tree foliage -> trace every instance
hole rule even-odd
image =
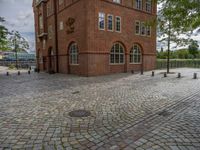
[[[8,39],[7,41],[8,30],[3,24],[5,21],[5,19],[1,17],[0,18],[0,50],[7,50],[8,48]]]
[[[180,50],[171,51],[170,54],[170,59],[200,59],[200,51],[195,51],[195,55],[193,52],[193,54],[189,52],[189,49],[178,49]],[[168,52],[166,51],[157,51],[157,58],[160,59],[167,59],[168,55]]]
[[[194,56],[195,59],[196,57],[197,56],[199,52],[198,51],[199,46],[197,42],[198,41],[192,41],[188,48],[189,53]]]
[[[27,40],[23,37],[21,35],[18,31],[11,31],[9,39],[10,42],[9,43],[10,48],[15,52],[21,52],[25,51],[29,49],[29,45]]]

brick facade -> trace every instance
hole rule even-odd
[[[156,52],[156,29],[155,25],[151,24],[151,36],[135,35],[136,26],[135,28],[136,21],[145,22],[145,30],[149,21],[155,20],[157,11],[156,4],[152,3],[152,8],[150,12],[146,12],[146,0],[143,0],[142,9],[136,9],[134,2],[137,0],[121,0],[120,4],[113,2],[113,0],[39,0],[39,2],[34,1],[33,6],[35,17],[36,43],[37,59],[38,68],[43,71],[50,71],[88,76],[102,75],[106,74],[124,72],[128,72],[132,70],[137,71],[142,70],[151,70],[155,68]],[[124,56],[119,56],[124,60],[123,63],[111,63],[111,50],[114,44],[116,43],[122,46],[124,51]],[[140,63],[130,63],[130,50],[137,44],[141,51]],[[78,63],[74,65],[70,63],[73,56],[70,52],[71,46],[75,42],[78,52],[76,56]],[[99,30],[99,14],[101,11],[105,16],[105,30]],[[107,15],[109,14],[113,15],[113,31],[108,31],[108,20]],[[121,32],[116,32],[116,16],[121,17]],[[117,60],[118,55],[113,58]],[[41,23],[43,27],[39,27]]]

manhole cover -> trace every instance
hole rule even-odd
[[[69,116],[72,117],[87,117],[91,115],[91,112],[87,110],[77,110],[69,112]]]
[[[167,111],[168,110],[164,110],[160,112],[157,114],[164,117],[170,116],[169,115],[172,113]]]
[[[74,91],[76,92],[72,92],[72,94],[79,94],[81,92],[79,91]]]

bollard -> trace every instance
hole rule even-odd
[[[29,76],[31,72],[30,73],[30,69],[28,72]]]
[[[19,76],[21,74],[19,70],[18,73]]]
[[[156,72],[152,71],[152,77],[154,77],[155,73]]]
[[[9,76],[9,72],[7,72],[6,75]]]
[[[141,69],[141,75],[145,74],[144,73],[143,69]]]
[[[134,70],[131,70],[131,73],[134,74]]]
[[[193,79],[197,79],[197,73],[194,73],[193,78]]]
[[[167,77],[167,73],[165,71],[164,76],[165,77]]]
[[[178,73],[178,74],[177,78],[181,78],[181,73]]]

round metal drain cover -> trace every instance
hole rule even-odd
[[[69,112],[69,116],[72,117],[87,117],[91,115],[91,112],[87,110],[77,110]]]

